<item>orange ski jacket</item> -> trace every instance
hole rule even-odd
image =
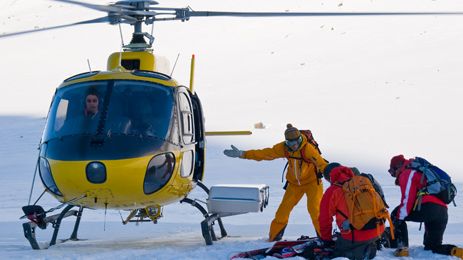
[[[328,163],[321,156],[315,147],[308,143],[306,137],[302,135],[303,140],[299,149],[293,152],[289,151],[284,142],[277,143],[273,147],[255,150],[249,150],[244,152],[242,158],[259,161],[264,160],[273,160],[279,158],[286,158],[289,154],[288,163],[288,167],[286,173],[286,180],[290,183],[299,186],[314,182],[318,182],[317,173],[322,173]],[[304,148],[304,152],[300,151]],[[304,158],[302,158],[302,154],[304,154]]]

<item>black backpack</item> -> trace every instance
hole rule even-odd
[[[375,190],[380,196],[382,200],[386,207],[387,208],[389,208],[389,206],[386,201],[383,190],[380,184],[376,180],[373,176],[372,174],[365,173],[361,173],[358,175],[365,177],[369,179],[372,185]]]

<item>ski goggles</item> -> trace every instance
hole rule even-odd
[[[300,135],[297,139],[287,140],[285,140],[285,144],[289,147],[291,147],[295,145],[299,145],[302,141],[302,137]]]

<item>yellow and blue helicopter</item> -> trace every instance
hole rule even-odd
[[[114,53],[109,56],[106,70],[85,72],[68,78],[57,88],[51,104],[39,149],[36,172],[38,172],[45,189],[35,203],[22,207],[29,222],[23,224],[24,232],[33,249],[42,249],[35,237],[36,227],[45,229],[50,222],[54,230],[49,246],[56,244],[62,219],[75,215],[76,220],[70,239],[77,240],[77,233],[84,208],[93,209],[118,209],[131,211],[122,223],[146,221],[157,222],[162,215],[162,207],[173,203],[182,202],[190,204],[198,209],[206,219],[201,224],[203,237],[209,246],[217,238],[211,225],[218,221],[222,237],[227,235],[219,215],[210,212],[187,195],[198,185],[208,194],[209,190],[203,183],[207,135],[251,134],[249,131],[205,132],[203,111],[200,100],[193,87],[194,79],[194,56],[192,57],[189,87],[181,85],[167,74],[163,58],[154,54],[151,48],[154,40],[152,35],[142,30],[142,24],[151,25],[155,22],[175,20],[187,21],[192,17],[221,16],[244,17],[311,16],[420,15],[459,14],[438,12],[422,13],[333,13],[247,12],[194,11],[190,8],[158,7],[155,1],[143,0],[121,1],[107,5],[99,5],[70,0],[56,0],[60,2],[78,5],[108,13],[104,17],[69,24],[4,34],[0,38],[84,24],[101,23],[128,24],[134,27],[131,43],[123,46],[123,51]],[[36,203],[46,191],[63,204],[46,211]],[[64,207],[59,214],[48,216],[46,214]]]

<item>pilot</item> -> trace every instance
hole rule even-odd
[[[91,88],[88,92],[85,99],[85,107],[84,114],[86,117],[95,118],[98,113],[99,100],[98,95],[95,89]]]

